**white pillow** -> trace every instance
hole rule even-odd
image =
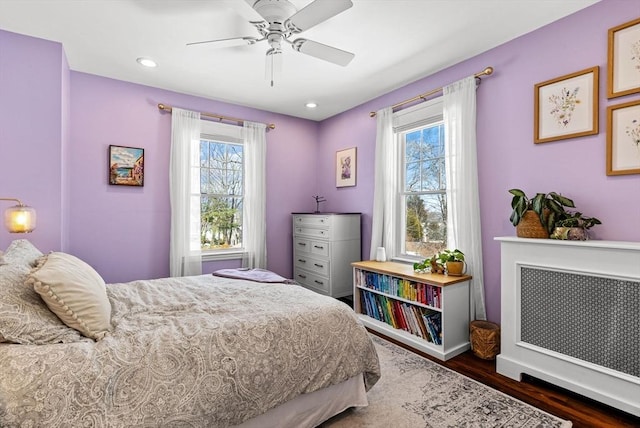
[[[0,266],[0,342],[5,341],[20,344],[44,344],[76,342],[84,339],[79,332],[65,325],[45,304],[41,298],[32,288],[24,285],[29,273],[42,253],[27,240],[21,239],[13,241],[4,254],[5,264]]]
[[[26,283],[31,284],[47,305],[66,325],[77,330],[87,337],[97,340],[101,340],[111,328],[111,306],[106,293],[105,283],[101,276],[88,264],[74,256],[65,253],[53,252],[39,259],[36,269],[31,271]]]

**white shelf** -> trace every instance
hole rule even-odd
[[[469,286],[470,276],[454,277],[436,274],[416,274],[410,265],[392,262],[363,261],[352,263],[353,271],[354,309],[363,325],[386,336],[394,339],[412,348],[442,360],[447,360],[470,349],[469,336]],[[439,312],[441,316],[442,345],[438,345],[402,329],[394,328],[393,326],[369,316],[364,313],[361,302],[361,291],[368,292],[421,308]],[[357,270],[379,274],[430,285],[441,289],[441,307],[438,308],[356,284]]]

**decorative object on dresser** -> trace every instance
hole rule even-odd
[[[469,283],[472,276],[464,275],[455,277],[432,273],[418,274],[413,271],[412,265],[394,262],[361,261],[353,263],[354,309],[365,326],[412,347],[442,360],[447,360],[469,349]]]
[[[325,202],[327,200],[322,196],[317,195],[312,197],[316,200],[316,211],[315,209],[314,213],[320,213],[319,205],[321,202]]]
[[[588,241],[528,240],[511,237],[494,238],[501,242],[501,352],[497,357],[497,372],[516,380],[524,373],[640,417],[640,337],[638,333],[640,326],[640,243],[596,240]]]
[[[303,286],[316,292],[336,298],[352,295],[352,279],[350,262],[361,260],[361,238],[360,213],[293,213],[293,260],[294,272],[293,279]]]
[[[609,29],[608,34],[608,64],[607,97],[613,98],[640,92],[640,74],[636,72],[640,64],[640,17],[633,20]]]
[[[534,143],[539,143],[598,134],[598,108],[599,66],[594,67],[539,83],[534,86]]]

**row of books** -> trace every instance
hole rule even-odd
[[[361,304],[361,311],[365,314],[380,321],[388,324],[395,328],[404,330],[423,339],[438,345],[442,344],[442,327],[441,313],[439,312],[423,308],[383,296],[369,291],[361,290],[360,296]]]
[[[408,280],[389,275],[385,275],[367,271],[356,269],[355,274],[356,285],[382,292],[389,295],[401,297],[407,300],[415,301],[436,308],[441,308],[442,298],[442,288],[436,286]]]

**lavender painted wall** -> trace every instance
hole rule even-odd
[[[153,88],[81,73],[71,72],[71,134],[69,156],[69,206],[72,220],[69,226],[69,252],[79,255],[98,270],[107,282],[115,282],[168,276],[170,212],[169,195],[169,167],[171,115],[158,110],[157,104],[162,103],[188,109],[218,113],[276,125],[276,129],[267,133],[267,236],[268,268],[286,276],[291,276],[291,212],[304,209],[303,201],[315,192],[316,122],[309,121]],[[107,181],[107,152],[110,144],[145,148],[145,187],[110,186]],[[238,266],[238,261],[205,263],[204,272],[210,272],[216,268]]]
[[[0,227],[0,249],[4,249],[13,239],[28,237],[43,251],[61,249],[62,195],[62,146],[67,135],[63,126],[68,104],[68,86],[65,82],[65,77],[69,72],[64,53],[60,44],[0,30],[0,197],[20,198],[24,203],[37,209],[37,228],[31,235],[13,235],[8,233],[4,227]],[[2,201],[0,207],[0,214],[13,203]]]
[[[606,100],[607,51],[607,29],[640,16],[640,2],[636,0],[604,0],[599,3],[526,35],[323,122],[319,134],[318,191],[327,198],[326,210],[360,211],[364,213],[363,256],[369,255],[370,228],[373,199],[373,166],[376,120],[368,118],[368,113],[483,70],[487,66],[495,66],[495,74],[484,79],[478,91],[478,116],[477,135],[486,302],[489,320],[500,322],[500,247],[493,237],[516,234],[509,221],[510,201],[508,189],[518,187],[528,193],[556,191],[572,198],[583,213],[597,217],[605,223],[592,229],[596,239],[640,241],[640,175],[609,177],[605,175],[606,106],[639,99],[638,95]],[[533,141],[533,84],[598,65],[600,67],[599,104],[600,130],[598,135],[535,145]],[[354,146],[358,148],[358,167],[357,188],[335,189],[333,159],[336,150]]]

